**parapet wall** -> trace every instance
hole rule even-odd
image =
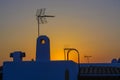
[[[21,63],[15,62],[6,62],[4,63],[3,72],[4,76],[3,74],[3,80],[65,80],[66,77],[70,78],[68,79],[71,80],[77,80],[78,70],[78,65],[75,63],[71,61],[59,61],[43,62],[39,62],[29,61],[27,62],[19,62]],[[68,72],[67,76],[68,75],[67,77],[66,75],[66,69]]]

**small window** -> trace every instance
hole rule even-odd
[[[45,44],[45,40],[43,38],[40,42],[41,44]]]

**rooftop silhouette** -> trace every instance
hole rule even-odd
[[[55,80],[87,80],[91,79],[98,80],[102,78],[108,80],[113,80],[114,77],[117,80],[119,80],[120,78],[120,67],[119,58],[118,60],[114,59],[110,62],[112,63],[89,63],[85,64],[79,63],[79,54],[78,55],[78,63],[72,62],[74,61],[69,60],[69,55],[68,55],[71,50],[74,50],[78,52],[76,49],[72,48],[65,48],[66,51],[66,49],[68,50],[67,55],[67,60],[58,61],[60,60],[52,61],[50,59],[50,40],[46,35],[42,35],[37,38],[36,55],[36,60],[34,61],[23,61],[22,58],[25,57],[25,53],[21,51],[16,51],[10,54],[10,58],[11,56],[13,59],[13,61],[5,61],[3,65],[3,70],[1,66],[0,72],[1,70],[0,76],[4,75],[3,76],[3,80],[20,80],[24,78],[26,80],[39,80],[37,79],[44,80],[50,80],[48,79]],[[100,77],[99,79],[95,77]]]

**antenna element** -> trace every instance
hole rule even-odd
[[[36,17],[38,24],[38,38],[40,34],[40,24],[42,24],[47,23],[46,17],[47,19],[47,17],[51,17],[51,18],[56,16],[49,15],[45,15],[45,12],[46,8],[41,8],[43,9],[37,9],[36,16]]]

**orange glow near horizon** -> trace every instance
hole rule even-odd
[[[76,1],[70,0],[71,1],[63,0],[52,0],[54,1],[48,0],[38,0],[32,1],[34,0],[18,0],[10,0],[12,1],[7,0],[4,0],[0,1],[0,8],[1,12],[0,19],[0,63],[1,66],[5,60],[6,61],[12,60],[9,56],[11,52],[17,51],[21,51],[26,53],[26,57],[24,59],[25,61],[29,61],[36,58],[36,38],[38,37],[37,30],[38,32],[38,27],[35,14],[36,14],[36,9],[42,8],[46,7],[46,14],[54,15],[56,17],[54,18],[49,18],[47,19],[48,23],[46,24],[40,24],[40,35],[46,35],[49,37],[50,41],[50,59],[53,60],[64,60],[64,48],[74,48],[78,50],[80,54],[80,62],[83,63],[87,63],[87,59],[83,56],[92,56],[90,59],[90,63],[96,63],[111,62],[112,58],[117,58],[117,60],[120,56],[120,5],[120,1],[119,0],[115,1],[96,0],[74,0]],[[77,62],[77,56],[73,50],[70,54],[70,60],[75,60],[73,61]]]

